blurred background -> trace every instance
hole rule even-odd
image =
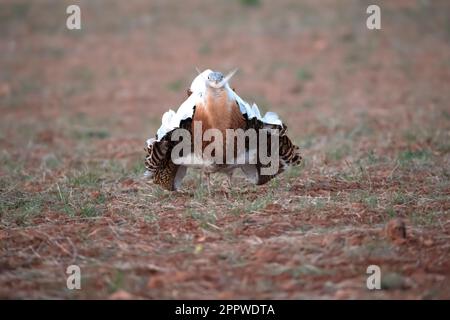
[[[273,197],[257,201],[253,196],[240,198],[238,205],[211,202],[224,212],[263,210],[269,202],[291,199],[317,189],[319,196],[329,196],[348,183],[356,183],[358,190],[343,191],[346,197],[331,205],[303,202],[293,209],[289,203],[281,209],[316,214],[317,224],[378,223],[396,215],[413,219],[417,225],[434,231],[435,223],[448,219],[450,128],[450,1],[410,0],[386,1],[345,0],[302,1],[230,0],[207,1],[141,0],[38,1],[0,0],[0,147],[1,231],[10,230],[0,246],[3,258],[0,270],[9,270],[0,281],[11,284],[0,289],[3,296],[26,296],[28,286],[20,287],[27,247],[35,245],[36,237],[24,240],[22,231],[29,227],[44,228],[45,224],[65,218],[118,217],[132,211],[132,221],[160,222],[158,230],[168,230],[156,212],[161,208],[169,218],[171,210],[161,205],[169,199],[160,189],[144,189],[137,181],[143,172],[144,143],[159,127],[162,114],[170,108],[175,109],[186,99],[186,91],[196,74],[195,67],[225,72],[240,68],[230,83],[241,97],[267,111],[276,111],[287,124],[290,134],[303,150],[305,161],[303,170],[292,173],[271,188]],[[55,256],[50,249],[31,261],[42,267],[40,277],[49,277],[60,265],[48,261],[61,261],[65,254]],[[77,3],[81,9],[81,30],[67,30],[66,6]],[[371,3],[381,6],[381,30],[368,30],[366,9]],[[67,230],[62,233],[70,238],[84,256],[100,259],[101,253],[88,253],[88,244]],[[234,297],[269,297],[274,284],[251,287],[255,295],[243,293]],[[119,288],[116,272],[104,271],[108,276],[108,294]],[[158,197],[153,203],[161,206],[148,213],[146,192]],[[36,296],[62,296],[56,285]],[[228,216],[211,220],[218,226],[238,216]],[[356,212],[351,221],[344,215],[331,219],[330,214]],[[188,206],[180,211],[199,222]],[[165,291],[157,297],[178,297],[171,291]],[[388,177],[387,184],[377,184],[377,177]],[[391,192],[400,191],[399,199],[389,199]],[[291,221],[291,226],[303,225],[306,220]],[[123,247],[109,253],[117,258]],[[423,203],[417,200],[424,191],[427,195]],[[281,188],[288,193],[279,196],[275,191]],[[194,193],[192,201],[205,202]],[[441,255],[438,249],[429,261]],[[317,213],[329,212],[327,217]]]
[[[282,1],[275,3],[263,0],[201,1],[117,1],[111,0],[81,1],[15,1],[1,0],[0,5],[1,48],[0,101],[2,108],[2,140],[25,143],[47,128],[59,138],[65,137],[77,144],[80,138],[98,140],[115,138],[144,140],[158,128],[162,113],[169,108],[177,108],[185,98],[185,92],[196,74],[195,67],[216,69],[225,72],[238,66],[239,71],[232,84],[244,99],[257,102],[264,110],[273,109],[280,113],[295,135],[307,140],[319,125],[326,130],[343,122],[355,127],[370,123],[385,131],[400,126],[411,127],[416,114],[443,119],[440,111],[429,113],[430,108],[448,109],[444,101],[448,99],[450,22],[448,1],[419,1],[407,0],[376,2],[382,7],[382,30],[376,31],[366,29],[366,9],[371,1]],[[66,6],[78,3],[82,13],[82,30],[66,29]]]

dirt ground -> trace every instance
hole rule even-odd
[[[0,298],[32,298],[267,299],[450,299],[450,1],[359,1],[353,0],[295,1],[238,0],[200,1],[118,1],[0,0]],[[155,134],[165,110],[177,108],[186,97],[186,90],[196,75],[195,67],[224,71],[240,68],[231,83],[243,99],[256,102],[263,110],[277,111],[287,124],[289,134],[300,147],[305,161],[301,168],[292,169],[265,186],[255,187],[236,175],[231,191],[224,187],[225,176],[215,176],[211,195],[201,186],[198,172],[190,172],[179,193],[166,192],[142,177],[145,140]],[[66,5],[80,4],[82,15],[82,30],[66,30]],[[366,29],[366,7],[374,2],[381,7],[382,30]],[[75,264],[81,267],[81,291],[66,288],[66,267]],[[367,290],[368,265],[380,266],[382,290]],[[391,227],[404,222],[406,237]]]

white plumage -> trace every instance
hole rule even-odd
[[[190,89],[192,93],[180,106],[176,112],[171,109],[162,115],[162,123],[157,132],[157,141],[160,141],[167,133],[180,126],[181,121],[192,117],[194,112],[195,106],[200,103],[204,103],[204,101],[206,90],[205,79],[213,70],[207,69],[197,76],[192,82]],[[282,122],[279,117],[275,112],[268,112],[262,117],[258,107],[254,102],[252,106],[241,98],[238,94],[231,89],[228,83],[225,84],[225,89],[228,95],[238,103],[240,110],[242,114],[247,114],[249,120],[256,118],[266,124],[282,126]]]
[[[284,170],[286,166],[299,164],[302,160],[297,148],[286,135],[286,127],[275,112],[267,112],[263,117],[256,103],[251,105],[241,98],[235,91],[231,89],[228,83],[235,71],[232,72],[225,77],[220,73],[207,69],[195,77],[189,89],[189,96],[179,107],[176,112],[171,109],[163,114],[161,126],[157,131],[156,137],[147,140],[146,175],[153,178],[154,182],[170,190],[174,190],[179,187],[188,166],[203,169],[209,179],[209,174],[215,172],[224,172],[230,179],[234,170],[240,168],[250,180],[257,184],[264,184]],[[264,135],[271,138],[276,137],[279,141],[278,150],[274,150],[279,157],[277,170],[269,174],[264,174],[267,164],[262,162],[258,151],[267,149],[272,143],[257,140],[258,145],[255,150],[248,147],[242,154],[234,154],[235,163],[214,162],[218,159],[207,157],[195,153],[187,154],[183,153],[182,158],[171,159],[171,152],[175,146],[175,142],[171,140],[172,135],[178,128],[185,129],[196,136],[192,122],[203,124],[203,134],[210,129],[218,129],[226,138],[228,129],[235,130],[240,129],[262,131]],[[189,161],[183,162],[178,162],[179,159],[195,159],[195,165]],[[279,129],[278,133],[273,133],[264,129]],[[213,142],[203,143],[202,151]],[[243,162],[246,158],[255,162]],[[224,154],[229,151],[223,146]],[[196,139],[192,138],[191,143]]]

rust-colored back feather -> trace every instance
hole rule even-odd
[[[202,135],[209,129],[217,129],[221,131],[223,138],[224,143],[227,137],[226,130],[229,129],[238,129],[240,128],[245,129],[245,119],[238,107],[235,101],[229,100],[226,92],[222,91],[219,96],[209,97],[207,95],[205,104],[197,104],[193,120],[198,121],[202,123]],[[203,151],[210,142],[208,141],[203,141],[202,150]],[[226,145],[223,144],[223,151],[224,161],[226,158]],[[194,137],[195,132],[192,132]]]

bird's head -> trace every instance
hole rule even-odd
[[[205,81],[205,83],[207,88],[220,89],[226,88],[224,87],[236,72],[238,70],[236,69],[228,73],[225,77],[221,72],[215,71],[210,72],[207,76],[205,76],[199,72],[200,76],[201,74]]]
[[[224,76],[221,72],[213,71],[208,75],[206,83],[209,86],[217,89],[222,88],[225,83],[226,82],[221,82],[224,80]]]

